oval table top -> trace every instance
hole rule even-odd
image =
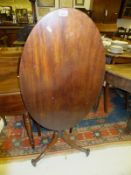
[[[49,13],[38,22],[30,34],[25,44],[24,50],[21,58],[20,69],[20,86],[23,99],[28,112],[30,113],[33,119],[46,128],[60,131],[72,127],[82,119],[84,118],[94,104],[101,89],[103,83],[104,75],[105,59],[104,50],[99,32],[92,20],[85,14],[75,9],[67,8],[59,9]]]

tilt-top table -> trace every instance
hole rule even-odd
[[[35,166],[37,162],[48,149],[56,142],[58,137],[62,137],[67,143],[73,147],[85,152],[89,155],[89,149],[85,149],[78,146],[71,140],[65,130],[72,127],[84,118],[94,104],[95,104],[103,83],[104,77],[104,71],[105,59],[104,50],[99,32],[92,20],[85,14],[75,9],[65,9],[56,10],[48,14],[39,21],[33,29],[28,38],[25,44],[20,64],[20,83],[21,93],[27,110],[35,121],[44,127],[53,130],[54,132],[52,139],[49,145],[46,146],[41,154],[37,158],[32,160],[32,164]]]

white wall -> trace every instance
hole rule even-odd
[[[82,6],[75,6],[75,0],[73,0],[73,2],[74,6],[72,7],[83,8],[84,8],[88,10],[91,9],[91,6],[92,2],[91,4],[92,0],[85,0],[84,5]],[[61,0],[55,0],[55,7],[51,8],[49,8],[48,7],[49,12],[59,8],[59,1]],[[39,9],[41,8],[38,7],[37,6],[37,1],[36,4],[36,8],[37,16],[38,20],[43,16],[39,15]],[[68,1],[72,1],[70,0],[65,0]],[[47,8],[43,8],[42,6],[43,9],[47,9]]]
[[[119,27],[123,26],[121,27],[130,28],[131,28],[131,19],[118,19],[117,22],[117,26]]]
[[[84,5],[85,6],[75,6],[73,7],[84,8],[88,10],[91,9],[91,1],[93,0],[85,0]],[[74,0],[74,4],[75,4],[75,0]]]
[[[16,9],[25,8],[29,11],[33,11],[32,10],[31,4],[29,0],[0,0],[0,6],[12,6],[14,10]]]

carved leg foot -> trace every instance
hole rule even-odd
[[[45,146],[43,150],[40,154],[40,156],[39,154],[37,158],[36,156],[36,158],[31,160],[32,165],[35,167],[38,161],[43,157],[44,157],[44,156],[51,147],[57,142],[58,136],[58,132],[54,132],[52,138],[50,142],[47,146]]]
[[[30,143],[32,147],[33,150],[35,147],[34,141],[32,128],[31,119],[28,114],[29,113],[25,113],[24,115],[23,113],[23,118],[24,124],[27,132],[28,138],[29,136]]]
[[[90,149],[85,149],[77,145],[75,141],[71,140],[69,136],[66,132],[64,132],[63,137],[62,137],[65,142],[73,148],[74,148],[81,151],[86,153],[87,157],[89,155],[90,151]]]

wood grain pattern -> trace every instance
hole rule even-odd
[[[86,14],[74,9],[60,9],[50,13],[37,23],[29,36],[25,45],[20,64],[20,86],[23,100],[27,109],[31,115],[38,123],[47,128],[57,130],[63,130],[71,127],[84,118],[94,104],[99,93],[103,82],[105,61],[104,50],[98,30],[94,24]]]
[[[121,3],[121,1],[119,0],[114,0],[116,1],[112,0],[108,1],[102,0],[93,0],[92,13],[92,19],[97,23],[107,23],[111,24],[116,23],[118,16],[119,11]]]

